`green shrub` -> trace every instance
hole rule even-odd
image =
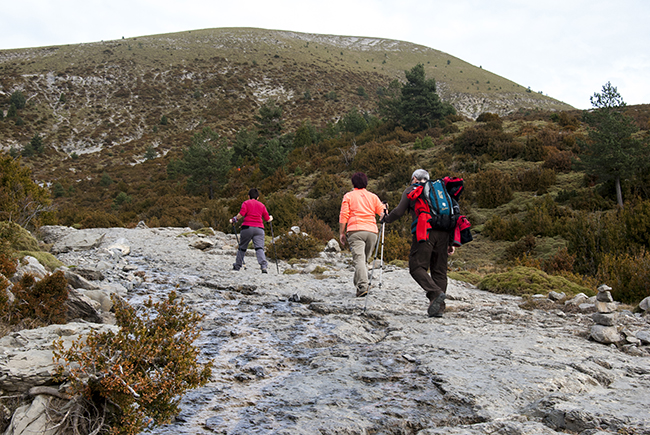
[[[424,136],[424,139],[416,138],[413,147],[413,149],[430,149],[434,147],[434,143],[431,137],[429,136]]]
[[[400,236],[398,232],[390,229],[386,234],[384,238],[384,261],[388,263],[397,260],[408,261],[412,238],[409,236]],[[380,239],[377,243],[381,243]],[[379,257],[380,253],[378,253]]]
[[[526,235],[526,228],[522,221],[511,215],[506,221],[498,215],[493,215],[484,225],[482,233],[496,241],[515,241]]]
[[[305,236],[292,233],[279,236],[275,242],[276,251],[278,259],[288,260],[292,258],[313,258],[319,255],[322,249],[321,243],[313,237],[309,235]]]
[[[588,188],[582,188],[584,189],[560,190],[555,198],[558,203],[565,204],[572,208],[573,210],[596,211],[601,211],[609,209],[613,206],[613,203],[604,198],[592,189]]]
[[[32,235],[31,233],[16,223],[10,222],[0,222],[0,239],[5,241],[9,244],[8,246],[14,251],[38,251],[40,250],[38,242]]]
[[[105,414],[107,419],[72,419],[75,430],[84,429],[84,433],[109,433],[117,435],[136,435],[147,427],[168,423],[179,411],[178,403],[185,391],[206,384],[211,375],[211,363],[201,364],[197,362],[199,351],[193,344],[200,332],[198,324],[202,316],[190,310],[172,290],[167,300],[155,303],[150,300],[139,308],[134,308],[114,295],[113,302],[119,332],[91,333],[85,341],[80,339],[67,350],[63,349],[63,340],[55,341],[54,359],[58,362],[57,373],[60,378],[71,382],[76,400],[86,405],[87,414],[101,416]],[[92,428],[77,427],[84,424],[95,424]]]
[[[17,251],[16,256],[21,260],[26,256],[30,256],[36,258],[42,266],[43,265],[48,271],[53,271],[60,267],[65,266],[65,264],[59,260],[53,255],[48,252],[40,251]]]
[[[273,223],[274,227],[278,232],[286,230],[295,225],[299,218],[299,213],[301,212],[303,204],[303,200],[298,199],[294,194],[286,193],[275,193],[270,195],[266,201],[266,206],[268,211],[274,218]]]
[[[495,293],[516,295],[519,296],[537,294],[548,294],[550,291],[563,292],[568,295],[574,295],[580,293],[590,293],[590,289],[578,285],[560,276],[552,276],[540,270],[532,268],[519,266],[512,269],[506,272],[491,274],[482,279],[477,288]]]

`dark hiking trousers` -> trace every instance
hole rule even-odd
[[[243,263],[245,253],[250,242],[252,239],[256,254],[257,260],[263,270],[267,269],[267,262],[264,251],[264,229],[257,227],[250,227],[246,228],[242,228],[240,235],[240,243],[235,262],[234,267],[235,270],[239,270]]]
[[[414,279],[425,291],[430,301],[441,293],[446,293],[447,285],[447,270],[448,250],[451,235],[447,232],[432,230],[429,234],[429,239],[421,242],[417,241],[414,234],[411,248],[409,256],[409,272]],[[430,270],[430,274],[426,271]]]

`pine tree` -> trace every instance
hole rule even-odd
[[[267,139],[271,139],[279,137],[281,135],[283,122],[282,117],[282,108],[276,104],[275,100],[269,100],[259,108],[259,116],[254,116],[257,122],[255,125],[257,128],[260,136]]]
[[[584,120],[589,126],[588,141],[582,143],[583,150],[578,167],[583,169],[589,174],[597,176],[601,181],[614,180],[618,206],[624,207],[621,188],[621,180],[628,178],[638,173],[647,166],[650,158],[648,145],[633,135],[639,130],[633,119],[622,112],[626,105],[616,88],[609,81],[602,88],[602,94],[595,93],[590,99],[594,110],[584,112]]]
[[[42,154],[44,151],[44,146],[43,141],[40,135],[41,134],[36,133],[32,138],[30,142],[30,144],[34,152],[38,154]]]
[[[219,135],[208,127],[206,127],[199,133],[194,134],[191,145],[187,149],[183,150],[183,157],[178,166],[178,171],[188,176],[187,184],[188,190],[198,193],[203,190],[207,190],[209,200],[215,198],[215,190],[219,183],[225,184],[228,171],[230,167],[232,152],[221,139]]]
[[[407,82],[403,86],[396,81],[389,86],[388,90],[384,91],[384,96],[380,102],[380,109],[385,116],[401,125],[409,131],[420,131],[432,127],[434,121],[442,119],[448,115],[457,113],[449,103],[442,102],[436,92],[436,80],[426,78],[423,64],[418,64],[409,71],[405,71]]]

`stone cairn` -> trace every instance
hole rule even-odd
[[[595,303],[596,312],[591,316],[595,323],[591,329],[591,338],[601,343],[608,344],[614,344],[622,341],[621,335],[616,325],[618,320],[617,305],[614,301],[610,291],[612,288],[604,284],[598,287],[598,292]]]
[[[618,305],[613,299],[611,293],[612,288],[604,284],[598,287],[598,292],[595,302],[595,306],[596,312],[591,316],[595,323],[591,328],[590,337],[596,341],[605,344],[614,345],[631,354],[639,356],[645,356],[648,355],[640,350],[638,346],[650,343],[650,333],[646,330],[641,329],[635,333],[624,324],[627,323],[619,318]],[[650,306],[650,297],[643,300],[638,306],[642,311],[647,313]],[[629,317],[634,315],[628,311]]]

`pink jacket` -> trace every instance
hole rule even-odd
[[[250,199],[243,202],[239,213],[244,219],[242,224],[251,227],[255,227],[264,228],[264,221],[268,221],[270,217],[264,204],[255,199]]]

